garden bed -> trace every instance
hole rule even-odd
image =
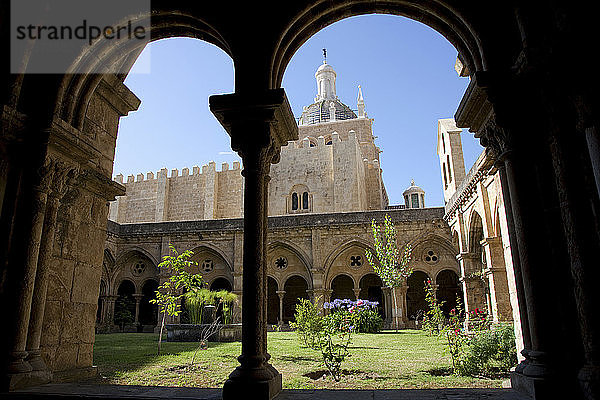
[[[200,342],[203,330],[210,326],[207,324],[203,324],[199,325],[191,324],[167,324],[166,326],[168,342]],[[242,335],[242,324],[227,324],[222,326],[220,330],[207,339],[212,342],[237,342],[241,341]]]

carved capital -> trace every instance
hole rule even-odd
[[[298,139],[298,128],[283,88],[267,90],[261,93],[216,95],[209,98],[210,109],[229,134],[231,138],[232,149],[240,154],[243,160],[245,169],[261,168],[263,164],[278,163],[280,154],[280,148],[289,141]]]
[[[494,159],[499,161],[504,159],[512,150],[512,143],[510,134],[508,130],[498,125],[495,114],[492,112],[486,122],[482,126],[476,135],[480,138],[480,143],[489,150],[489,153]]]
[[[54,163],[54,169],[51,184],[49,195],[59,200],[63,198],[69,188],[77,178],[78,171],[77,167],[71,164],[62,161],[58,161]]]

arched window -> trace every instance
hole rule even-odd
[[[447,160],[448,176],[449,182],[452,182],[452,174],[451,170],[450,159],[449,155],[447,155]]]
[[[442,167],[443,172],[444,188],[447,189],[448,185],[447,179],[446,168],[446,164],[444,163]]]
[[[413,193],[412,195],[411,193],[411,208],[419,208],[419,196],[417,193]]]
[[[309,209],[309,197],[308,192],[305,191],[302,196],[302,209],[307,210]]]
[[[298,194],[294,192],[293,194],[292,192],[291,202],[292,200],[292,204],[291,206],[292,210],[298,210]]]
[[[443,153],[447,152],[446,151],[445,144],[444,136],[443,134],[441,135],[442,143]]]

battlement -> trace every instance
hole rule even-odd
[[[145,176],[142,172],[135,176],[133,175],[128,175],[125,182],[123,173],[117,175],[112,179],[115,181],[122,184],[128,184],[142,182],[156,181],[168,178],[181,178],[193,176],[203,176],[211,174],[228,172],[229,171],[241,171],[240,162],[238,161],[233,162],[231,170],[228,162],[226,162],[221,164],[221,170],[216,170],[216,164],[213,160],[201,167],[195,165],[192,169],[190,174],[190,168],[184,168],[180,171],[177,169],[172,169],[169,176],[167,168],[163,168],[156,173],[156,175],[152,172],[147,172]]]
[[[345,144],[350,143],[358,144],[357,134],[354,130],[350,130],[341,134],[339,132],[335,131],[325,135],[321,135],[317,137],[307,136],[301,139],[294,141],[288,141],[287,145],[282,147],[282,152],[287,152],[297,150],[306,152],[307,151],[313,152],[314,151],[325,151],[330,149],[343,143]]]

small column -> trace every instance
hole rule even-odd
[[[406,283],[404,283],[403,286],[396,288],[397,295],[399,299],[400,303],[399,317],[400,317],[401,324],[400,328],[404,328],[408,325],[407,306],[407,296],[408,287]]]
[[[354,296],[355,294],[355,299],[358,300],[359,298],[360,293],[361,289],[359,288],[353,288]]]
[[[34,371],[45,372],[41,379],[46,381],[50,381],[50,374],[41,356],[40,347],[43,319],[45,311],[47,288],[57,222],[57,216],[60,200],[63,196],[67,188],[67,181],[74,177],[75,170],[62,163],[57,163],[53,167],[52,189],[48,196],[39,251],[38,262],[31,311],[27,341],[27,352],[29,353],[27,359]]]
[[[238,358],[240,364],[230,375],[223,388],[223,399],[227,400],[247,397],[250,392],[254,399],[271,399],[279,393],[282,387],[281,374],[268,363],[266,324],[266,252],[268,187],[270,164],[279,161],[280,148],[291,140],[298,140],[297,126],[283,88],[252,93],[211,96],[209,102],[211,110],[230,135],[233,149],[239,153],[243,160],[244,192],[243,269],[242,283],[243,287],[242,330],[242,353]]]
[[[136,294],[138,293],[134,294],[133,295],[136,303],[135,314],[134,324],[136,324],[136,326],[139,322],[139,311],[141,300],[143,296],[143,294]]]
[[[276,291],[276,292],[279,298],[279,318],[278,325],[283,325],[283,302],[286,291],[278,291],[280,290]]]
[[[114,322],[114,316],[116,300],[118,299],[118,296],[112,295],[107,295],[106,297],[105,295],[106,305],[106,312],[105,323],[109,326],[111,331],[113,330]]]
[[[436,300],[438,299],[437,294],[438,294],[439,286],[440,285],[434,284],[431,285],[434,292],[434,296]]]
[[[9,374],[16,375],[33,371],[32,365],[24,359],[29,355],[26,350],[27,340],[38,260],[44,221],[46,212],[47,194],[53,171],[53,161],[46,160],[40,170],[34,172],[29,170],[24,179],[29,180],[29,191],[27,184],[23,184],[24,189],[20,194],[19,204],[15,224],[15,232],[12,237],[19,238],[28,238],[21,243],[16,243],[16,254],[11,257],[12,269],[20,270],[20,279],[15,283],[19,285],[18,289],[19,299],[13,312],[16,318],[14,324],[9,324],[11,331],[9,335],[12,339],[9,353],[10,361],[8,367]]]
[[[385,326],[390,328],[390,330],[393,326],[392,310],[393,306],[393,302],[391,296],[391,288],[386,286],[387,287],[382,287],[384,303],[385,321]]]

